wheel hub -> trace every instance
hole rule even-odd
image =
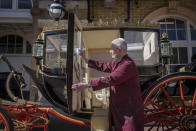
[[[181,124],[182,128],[188,129],[188,130],[192,131],[196,129],[196,118],[192,116],[183,116],[181,120]]]
[[[195,130],[196,128],[196,119],[189,119],[186,123],[187,128],[191,130]]]

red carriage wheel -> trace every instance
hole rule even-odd
[[[147,89],[144,93],[144,120],[145,126],[147,126],[149,131],[153,130],[168,131],[174,130],[187,131],[192,131],[196,129],[196,73],[190,72],[179,72],[181,73],[176,73],[165,76],[159,79],[152,84],[152,86]]]
[[[4,109],[0,108],[0,130],[9,131],[14,131],[13,124],[11,119],[8,115]]]

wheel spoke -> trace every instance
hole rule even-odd
[[[183,73],[176,73],[169,75],[165,76],[162,78],[158,80],[150,87],[145,91],[149,91],[144,93],[144,104],[145,108],[144,113],[144,122],[146,126],[150,126],[146,129],[152,131],[160,130],[165,131],[182,130],[187,129],[186,124],[189,120],[190,119],[195,119],[196,109],[195,110],[196,102],[196,90],[194,86],[195,86],[196,82],[196,73],[186,72]]]
[[[174,102],[173,101],[172,99],[167,92],[163,87],[162,85],[161,88],[164,93],[168,99],[179,113],[181,114],[181,113]]]
[[[156,130],[159,131],[157,130],[162,129],[162,131],[167,131],[165,130],[169,131],[177,128],[179,126],[175,124],[176,125],[171,125],[172,124],[177,121],[165,120],[154,120],[153,123],[154,121],[153,126],[152,124],[148,130],[149,131],[154,128],[158,129]],[[169,128],[168,125],[170,125],[170,126]],[[166,127],[166,129],[163,128]]]
[[[164,129],[163,122],[161,125],[162,131],[164,131]]]
[[[158,112],[160,113],[156,113],[145,116],[147,117],[144,119],[144,123],[149,123],[155,121],[153,122],[158,121],[162,123],[166,123],[164,124],[169,123],[173,123],[177,121],[178,120],[174,117],[171,118],[170,116],[170,119],[167,119],[163,117],[163,112]]]
[[[156,106],[160,109],[167,114],[172,115],[170,116],[174,116],[177,115],[167,109],[161,106],[150,100],[149,101],[151,104]]]
[[[184,101],[184,97],[183,93],[182,84],[181,80],[178,81],[179,85],[180,93],[181,99],[184,109],[184,114],[186,111],[186,107]]]
[[[4,121],[0,119],[0,126],[3,122]]]
[[[159,130],[160,124],[159,122],[157,126],[157,131]]]
[[[155,126],[159,123],[156,123],[156,122],[147,130],[149,131]]]
[[[169,128],[167,124],[166,123],[165,121],[164,124],[167,129]]]
[[[190,109],[190,112],[192,112],[192,110],[195,104],[196,94],[196,88],[194,94],[193,98]]]
[[[171,131],[177,128],[179,126],[177,125],[171,128],[167,128],[169,129],[165,131]]]

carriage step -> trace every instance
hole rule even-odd
[[[95,109],[93,114],[91,118],[91,131],[109,131],[108,115],[108,110],[106,109]]]

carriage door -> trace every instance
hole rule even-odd
[[[67,91],[68,105],[69,113],[80,109],[81,107],[81,94],[77,92],[73,92],[72,89],[72,84],[74,83],[78,83],[82,81],[83,75],[81,69],[81,58],[75,53],[77,48],[84,48],[84,45],[81,44],[81,32],[82,28],[79,21],[75,15],[71,13],[69,13],[68,19],[68,35],[67,54],[67,61],[66,65],[67,79]]]
[[[45,40],[46,44],[44,48],[45,48],[45,55],[44,64],[48,69],[52,70],[51,74],[52,73],[56,75],[58,80],[59,79],[63,79],[63,81],[61,80],[55,84],[53,89],[49,89],[47,90],[52,90],[52,99],[59,105],[56,105],[65,111],[71,113],[81,107],[81,102],[79,98],[77,98],[81,96],[75,92],[72,92],[72,82],[76,83],[80,82],[82,78],[81,67],[81,58],[73,52],[77,49],[75,48],[80,48],[82,47],[81,42],[81,31],[80,33],[81,28],[79,28],[80,24],[77,18],[73,13],[69,13],[68,20],[68,25],[65,25],[65,29],[55,30],[49,31],[44,33]]]

